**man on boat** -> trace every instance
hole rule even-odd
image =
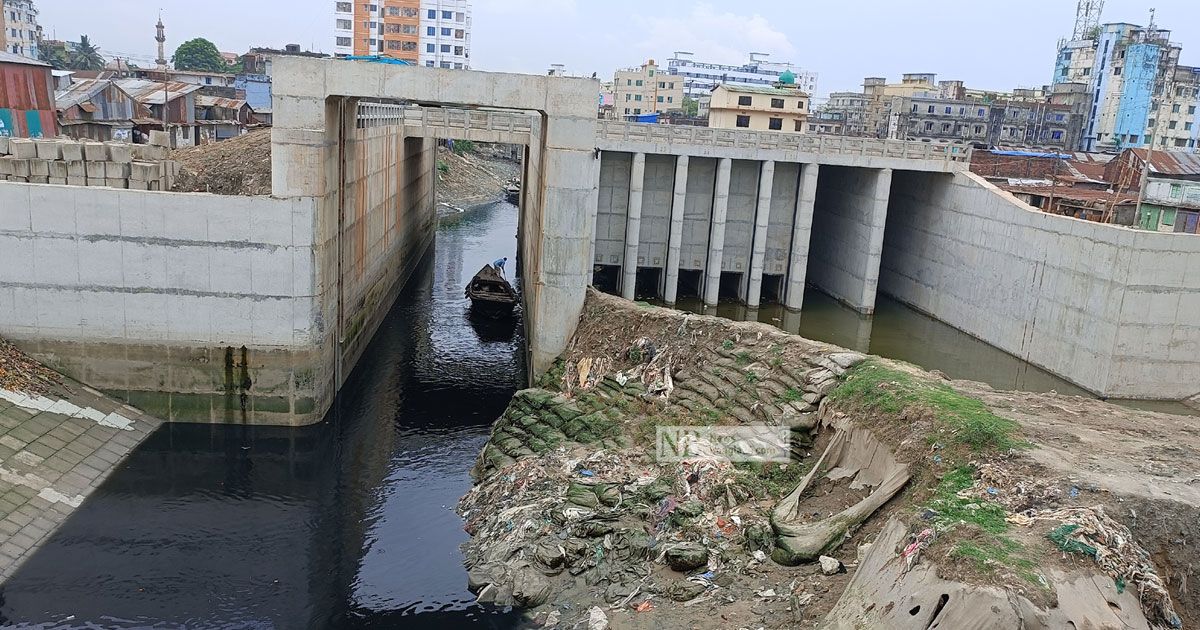
[[[495,269],[500,273],[502,277],[506,277],[505,274],[505,265],[507,261],[507,256],[497,260],[492,263]]]

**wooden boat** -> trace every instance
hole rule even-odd
[[[510,283],[502,277],[492,265],[485,265],[471,280],[465,289],[465,296],[471,300],[473,309],[493,315],[503,315],[511,313],[518,300],[516,292]]]

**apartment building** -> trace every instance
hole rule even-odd
[[[1078,105],[1078,94],[1085,93],[1091,98],[1080,125],[1078,148],[1088,151],[1115,151],[1154,144],[1156,149],[1195,152],[1200,141],[1200,121],[1197,117],[1197,107],[1200,103],[1200,68],[1179,64],[1182,47],[1170,41],[1170,30],[1159,28],[1152,23],[1148,27],[1127,23],[1106,23],[1092,30],[1087,37],[1061,42],[1055,64],[1052,100]]]
[[[614,116],[621,117],[660,113],[683,109],[684,90],[682,77],[664,71],[651,59],[640,66],[617,70],[614,75],[613,87],[614,107]]]
[[[338,56],[357,56],[378,55],[402,60],[417,65],[461,69],[469,68],[470,14],[470,0],[356,0],[334,2],[334,53]]]
[[[38,47],[41,37],[41,28],[37,22],[38,11],[35,6],[33,0],[0,0],[0,5],[3,9],[2,23],[4,31],[0,39],[3,44],[3,50],[10,53],[34,59],[38,59]]]
[[[866,94],[858,92],[835,92],[830,94],[828,102],[820,109],[819,116],[815,113],[813,117],[822,120],[821,126],[816,123],[810,123],[810,132],[859,137],[872,135],[867,133],[867,113],[869,105],[869,99]]]
[[[810,96],[795,85],[786,70],[775,85],[769,86],[754,86],[727,84],[718,85],[712,92],[709,108],[709,127],[718,128],[795,133],[807,133],[810,114]]]
[[[721,64],[697,61],[692,57],[692,53],[679,51],[667,62],[668,73],[682,78],[685,95],[694,99],[709,95],[717,85],[724,84],[756,86],[772,86],[783,72],[791,72],[796,79],[797,87],[809,94],[815,93],[817,78],[816,73],[806,71],[786,62],[771,62],[764,59],[770,55],[759,53],[750,53],[750,59],[748,63],[740,65]]]

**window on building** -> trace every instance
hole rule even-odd
[[[344,12],[348,13],[353,11],[351,2],[336,2],[336,10],[339,12]]]
[[[418,48],[417,42],[413,41],[403,41],[402,44],[402,50],[408,52],[416,52]]]
[[[451,36],[453,32],[451,28],[442,28],[441,31],[441,35],[447,37]]]
[[[947,133],[951,132],[952,128],[952,127],[951,123],[943,123],[941,129],[942,133]]]
[[[400,14],[400,7],[389,6],[386,13],[390,17],[398,17]]]
[[[770,104],[772,108],[777,108],[781,109],[784,108],[784,99],[780,98],[772,98]]]
[[[911,108],[911,113],[916,113],[918,108],[917,104],[913,104]]]
[[[643,80],[639,79],[635,80],[634,85],[640,87],[644,85]]]
[[[1161,222],[1163,226],[1172,226],[1175,224],[1177,209],[1175,208],[1164,208],[1162,213]]]
[[[626,93],[625,96],[625,100],[627,101],[631,101],[633,95],[628,93]]]
[[[1091,68],[1089,67],[1084,67],[1082,70],[1082,76],[1089,76]]]
[[[799,120],[794,120],[794,132],[803,132],[803,121]],[[811,125],[810,128],[811,130]]]
[[[960,107],[959,110],[958,114],[961,116],[961,115],[965,115],[965,107]]]
[[[464,22],[465,20],[465,13],[461,12],[456,12],[455,17],[455,21],[458,22]]]
[[[782,130],[783,118],[770,118],[768,122],[768,129],[773,130]]]
[[[1153,129],[1156,125],[1156,119],[1149,119],[1147,122],[1147,128]]]
[[[409,24],[401,25],[401,33],[406,34],[413,35],[417,35],[419,30],[417,26]]]
[[[1188,139],[1182,138],[1178,138],[1174,140],[1174,146],[1177,147],[1185,147],[1186,145],[1186,140]]]
[[[740,115],[736,117],[736,126],[740,128],[748,128],[750,125],[750,117],[745,115]]]
[[[627,79],[626,82],[626,86],[632,86],[632,81],[631,79]]]
[[[401,46],[401,42],[396,40],[386,40],[386,48],[389,50],[400,50]]]
[[[426,31],[426,35],[432,37],[436,36],[436,27],[427,27]]]
[[[643,111],[639,108],[635,108],[634,111],[634,115],[643,113],[641,112]]]
[[[673,98],[672,96],[668,96],[666,99],[668,103],[672,103],[673,102]]]
[[[630,108],[624,108],[624,113],[628,116],[631,112]]]
[[[738,106],[752,106],[752,96],[738,96]]]
[[[447,61],[443,61],[439,64],[441,68],[446,69],[451,69],[452,67],[452,63]]]
[[[983,133],[983,127],[980,125],[975,125],[973,128],[973,133],[977,135],[979,135]]]
[[[352,45],[352,41],[350,37],[336,37],[336,45],[340,47],[348,47]]]
[[[456,29],[454,32],[454,37],[457,39],[464,39],[465,35],[465,31],[462,29]]]
[[[426,44],[426,52],[429,53],[435,53],[436,51],[436,45],[434,44]]]
[[[928,131],[932,131],[934,127],[934,123],[932,122],[926,122],[925,125],[925,130]]]
[[[419,16],[419,11],[417,8],[409,7],[402,7],[400,11],[401,16],[410,18],[414,18]]]
[[[454,55],[458,56],[462,56],[464,53],[464,47],[462,46],[455,46],[454,49]]]
[[[944,113],[947,114],[951,114],[953,108],[949,106],[948,106],[944,108]]]
[[[1121,75],[1121,67],[1119,66],[1114,66],[1113,69],[1113,76],[1117,76]]]
[[[451,20],[454,16],[454,12],[450,11],[442,11],[441,15],[442,19]]]
[[[1185,131],[1189,131],[1193,128],[1193,123],[1191,122],[1185,122],[1184,125],[1184,129]]]
[[[401,25],[397,24],[384,24],[384,30],[385,34],[399,34],[401,31]]]
[[[448,44],[442,44],[440,47],[440,52],[445,53],[450,53],[451,51],[451,46]]]
[[[1061,140],[1063,137],[1063,132],[1059,130],[1051,131],[1051,139],[1056,140]]]
[[[1137,144],[1139,139],[1139,135],[1129,135],[1128,137],[1128,141],[1132,144]]]
[[[454,65],[456,70],[457,69],[464,69],[464,64],[460,62],[456,62]]]
[[[1178,104],[1173,104],[1172,107],[1172,113],[1180,113],[1182,107]]]
[[[1168,124],[1168,128],[1171,129],[1175,129],[1177,126],[1177,121],[1173,120],[1170,120]]]
[[[1181,198],[1182,194],[1182,184],[1170,184],[1170,198],[1175,199]]]
[[[432,9],[427,11],[427,18],[432,20],[436,20],[437,18],[437,11]]]
[[[435,67],[435,62],[431,60],[427,61],[426,62],[426,67],[432,68]]]
[[[669,82],[668,85],[668,89],[674,89],[675,87],[675,83],[673,82]]]
[[[349,30],[353,28],[352,20],[347,19],[339,19],[335,22],[338,29]]]
[[[637,101],[641,101],[642,99],[642,95],[638,94],[637,96],[636,94],[634,100]]]

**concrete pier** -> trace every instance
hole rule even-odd
[[[689,164],[689,157],[684,155],[676,157],[676,166],[670,216],[667,263],[664,276],[663,295],[664,301],[669,304],[674,304],[677,298],[679,277],[680,256],[682,244]]]
[[[711,231],[708,243],[708,255],[704,281],[703,301],[707,305],[714,305],[718,303],[723,260],[732,164],[732,159],[724,158],[719,161],[713,198]]]
[[[755,215],[755,224],[748,286],[745,299],[748,307],[757,308],[760,303],[764,266],[767,244],[767,233],[771,210],[772,190],[774,182],[775,162],[768,160],[762,164],[761,168],[759,189]]]
[[[805,290],[812,224],[818,178],[820,167],[816,164],[806,164],[801,167],[799,187],[795,205],[794,221],[789,258],[789,269],[785,299],[785,306],[790,309],[798,310],[802,309]]]
[[[630,300],[634,300],[638,266],[638,251],[641,232],[641,220],[646,161],[646,154],[637,152],[633,157],[629,183],[629,195],[628,208],[626,220],[624,264],[621,289],[623,298]]]

